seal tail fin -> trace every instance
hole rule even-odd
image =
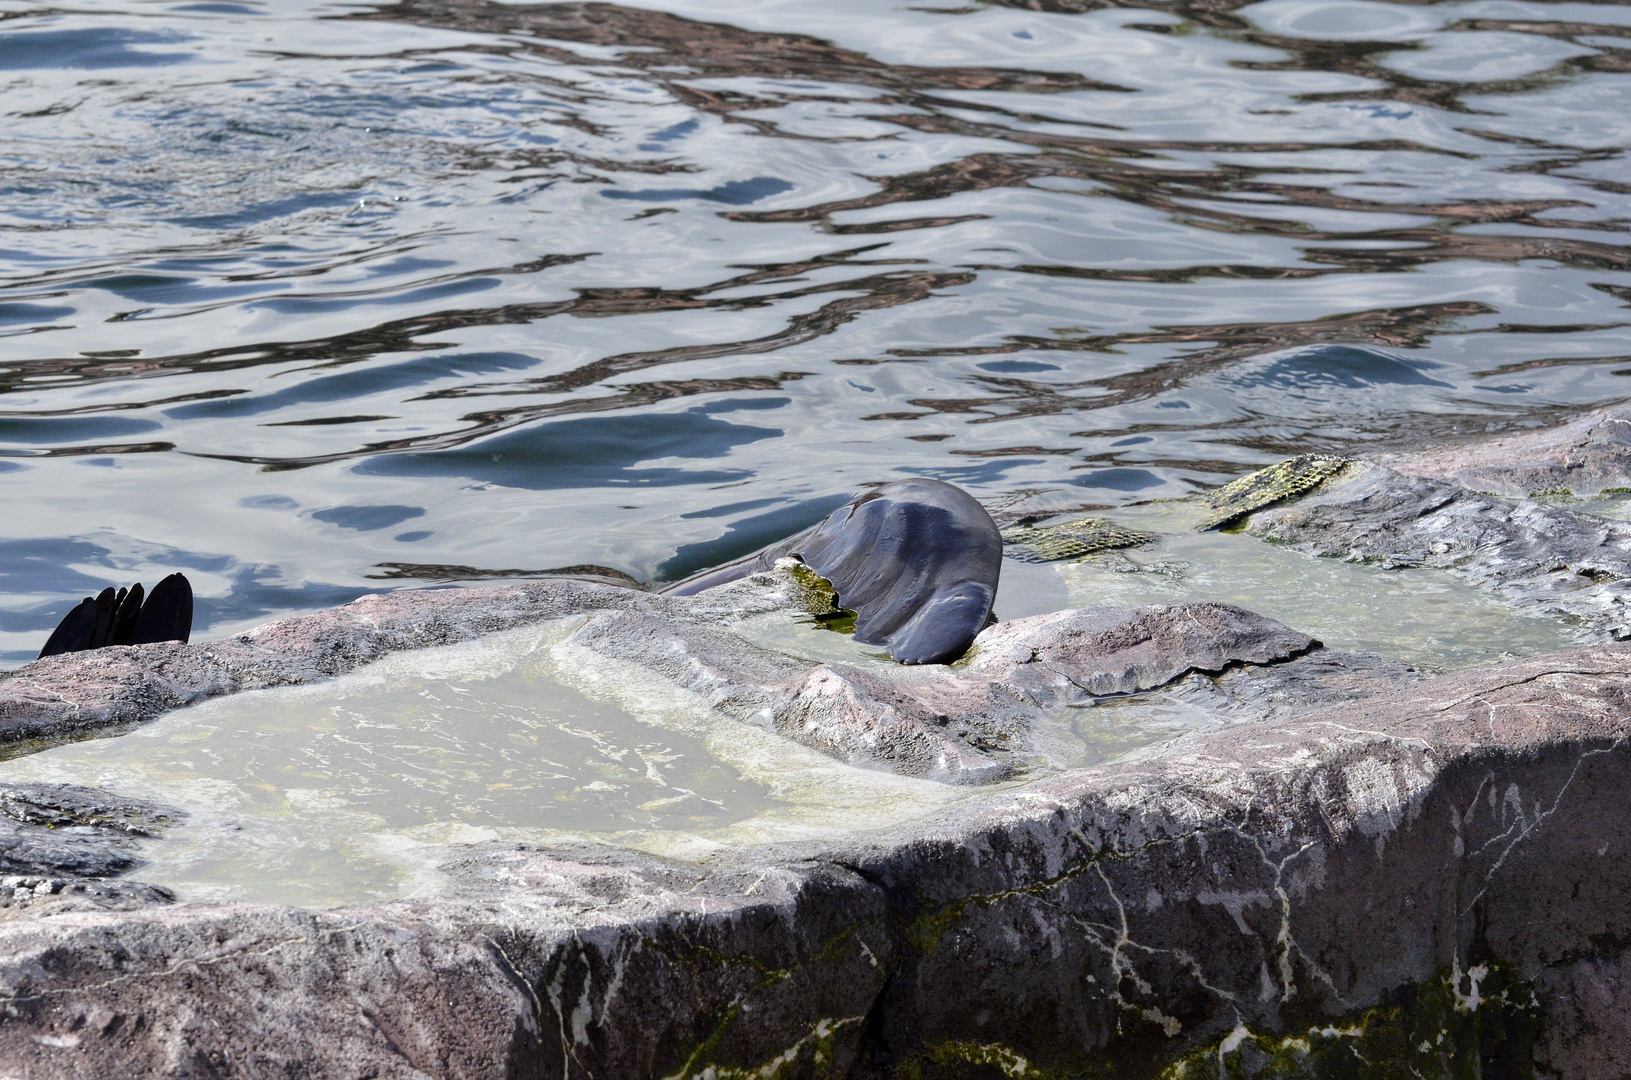
[[[169,641],[185,643],[189,640],[193,614],[193,593],[188,579],[180,573],[174,573],[160,581],[142,606],[130,639],[130,645]]]
[[[39,654],[39,658],[87,649],[96,623],[96,601],[87,596],[67,614],[52,633]]]
[[[90,649],[100,648],[110,643],[110,633],[118,607],[127,592],[121,588],[116,594],[114,588],[108,587],[98,594],[94,601],[95,609],[95,621],[85,648]]]
[[[131,644],[144,596],[143,587],[139,582],[131,586],[128,593],[121,589],[122,599],[115,614],[107,644],[122,645]]]
[[[185,643],[189,640],[193,613],[192,588],[183,574],[175,573],[162,580],[144,600],[143,586],[138,582],[128,589],[105,589],[94,598],[87,597],[67,614],[52,633],[39,654],[39,658],[114,645],[128,645],[173,641]]]

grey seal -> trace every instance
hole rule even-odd
[[[797,557],[833,585],[839,605],[857,613],[855,638],[863,643],[887,645],[893,658],[903,664],[948,663],[960,657],[990,620],[1002,562],[1003,538],[986,509],[969,494],[948,483],[923,477],[885,483],[839,508],[814,527],[736,561],[684,579],[662,590],[673,595],[690,595],[773,567],[779,558]]]

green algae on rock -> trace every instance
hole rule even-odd
[[[1048,526],[1016,525],[1002,531],[1005,558],[1028,563],[1043,563],[1079,559],[1100,552],[1142,546],[1158,539],[1157,534],[1127,528],[1102,518],[1084,518]]]
[[[839,606],[837,593],[830,582],[799,560],[788,558],[777,561],[776,568],[787,571],[796,584],[796,601],[818,628],[845,634],[854,634],[857,613]]]
[[[1334,476],[1349,464],[1349,459],[1327,454],[1306,454],[1276,464],[1244,476],[1210,493],[1206,498],[1215,511],[1198,526],[1198,531],[1210,531],[1228,526],[1257,511],[1305,494]]]
[[[1401,987],[1371,1009],[1283,1036],[1257,1032],[1239,1024],[1221,1040],[1183,1056],[1158,1073],[1158,1080],[1216,1077],[1226,1080],[1391,1080],[1395,1077],[1447,1080],[1494,1075],[1518,1078],[1535,1076],[1534,1047],[1540,1036],[1543,1010],[1536,989],[1499,963],[1473,965],[1463,972],[1458,962],[1429,982]]]

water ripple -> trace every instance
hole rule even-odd
[[[473,581],[558,570],[671,578],[796,528],[863,483],[909,474],[943,476],[991,498],[1015,489],[1068,488],[1078,503],[1110,507],[1207,488],[1282,454],[1406,445],[1546,423],[1628,396],[1630,304],[1631,8],[1586,3],[1173,0],[795,4],[523,4],[415,0],[360,9],[294,0],[57,10],[0,0],[0,484],[11,512],[0,531],[0,663],[27,660],[66,607],[102,585],[188,568],[206,636],[405,581]]]

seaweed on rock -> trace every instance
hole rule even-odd
[[[1306,454],[1275,464],[1242,477],[1210,493],[1206,499],[1215,511],[1198,527],[1200,531],[1211,531],[1232,525],[1253,513],[1308,493],[1343,470],[1349,463],[1348,459],[1327,454]]]

